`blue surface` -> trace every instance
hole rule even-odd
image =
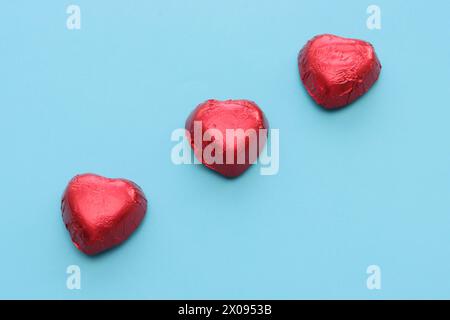
[[[382,11],[382,30],[368,30],[366,8],[372,1],[207,1],[83,1],[76,2],[81,8],[82,30],[69,31],[66,27],[66,7],[72,2],[34,1],[2,1],[0,13],[0,106],[1,175],[0,298],[364,298],[450,298],[450,173],[449,122],[450,44],[448,40],[450,3],[445,1],[408,1],[376,0]],[[280,129],[280,174],[262,177],[255,166],[239,179],[227,180],[199,166],[175,166],[170,160],[172,130],[183,126],[188,113],[206,98],[246,98],[256,101],[264,110],[272,128]],[[142,187],[149,199],[149,214],[135,235],[120,247],[97,257],[88,258],[75,249],[62,222],[59,199],[71,176],[85,172],[132,179]],[[373,43],[384,68],[379,81],[366,96],[339,112],[324,112],[314,104],[300,84],[296,62],[297,53],[309,38],[322,32],[364,39]],[[382,290],[372,292],[366,288],[366,268],[374,263],[382,269]],[[82,272],[82,289],[70,291],[66,287],[66,266],[78,264]]]

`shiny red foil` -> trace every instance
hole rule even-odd
[[[77,175],[69,182],[62,199],[62,212],[63,220],[75,246],[85,254],[94,255],[120,244],[128,238],[139,225],[144,218],[147,208],[147,201],[140,187],[130,181],[123,179],[111,179],[92,174]]]
[[[327,109],[335,109],[348,105],[367,92],[377,80],[381,70],[381,66],[374,49],[370,43],[361,40],[345,38],[329,34],[323,34],[315,37],[308,42],[299,53],[298,59],[298,63],[301,79],[310,96],[320,105]]]
[[[187,131],[191,146],[197,159],[207,167],[229,178],[237,177],[247,170],[254,161],[249,156],[249,141],[248,137],[240,138],[236,137],[233,142],[227,142],[226,135],[226,129],[241,129],[245,131],[248,129],[254,129],[257,133],[257,156],[259,156],[267,139],[268,123],[262,110],[254,102],[246,100],[228,100],[224,101],[214,100],[208,100],[201,104],[191,113],[186,122],[185,127]],[[204,139],[195,139],[194,122],[201,122],[202,134],[211,128],[219,130],[222,134],[222,141],[220,142],[223,147],[221,156],[222,163],[216,163],[208,164],[202,154],[203,150],[211,143],[217,143],[217,141],[204,141]],[[245,162],[238,163],[238,155],[245,151]],[[227,163],[227,154],[231,153],[230,159],[234,153],[234,159],[233,163]],[[259,133],[262,128],[265,133],[265,135]]]

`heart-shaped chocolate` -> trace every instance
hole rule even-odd
[[[198,160],[207,167],[227,177],[236,177],[240,175],[254,163],[264,147],[267,140],[268,130],[268,123],[262,111],[254,102],[246,100],[228,100],[224,101],[212,100],[208,100],[198,106],[190,115],[186,122],[187,136]]]
[[[140,224],[145,215],[147,208],[147,201],[140,187],[128,180],[122,179],[111,179],[92,174],[77,175],[69,182],[62,199],[62,212],[63,220],[71,236],[73,242],[78,249],[89,255],[94,255],[117,245],[126,240]]]
[[[310,96],[320,105],[327,109],[335,109],[348,105],[367,92],[378,78],[381,70],[381,66],[374,49],[370,43],[360,40],[354,39],[350,39],[328,34],[317,36],[310,40],[303,48],[300,52],[298,58],[298,63],[301,79]]]

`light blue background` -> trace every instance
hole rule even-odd
[[[450,124],[450,76],[449,1],[305,1],[219,0],[97,1],[2,1],[0,8],[0,139],[1,145],[0,180],[0,298],[158,298],[289,298],[450,298]],[[239,179],[229,181],[199,166],[174,166],[170,158],[172,130],[182,127],[187,116],[197,104],[209,98],[244,98],[256,101],[265,112],[272,128],[280,129],[280,170],[277,176],[260,176],[256,166]],[[76,251],[62,223],[59,198],[72,175],[86,172],[132,179],[143,188],[149,200],[149,214],[135,235],[120,247],[97,257],[89,258]],[[340,112],[326,112],[315,106],[300,83],[296,60],[298,51],[310,37],[324,32],[369,40],[375,47],[384,68],[379,81],[365,97]],[[73,2],[81,6],[82,30],[69,32],[66,27],[66,7]],[[373,31],[366,29],[366,7],[374,2],[382,8],[382,30]],[[77,263],[82,270],[82,290],[73,292],[66,288],[66,266]],[[366,268],[373,263],[382,268],[382,291],[369,291],[366,287]]]

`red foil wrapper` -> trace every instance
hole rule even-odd
[[[185,127],[187,131],[187,136],[194,151],[196,158],[207,167],[227,177],[232,178],[240,175],[249,168],[249,166],[255,162],[260,154],[267,140],[268,130],[269,126],[263,112],[254,102],[246,100],[229,100],[225,101],[209,100],[200,105],[191,113],[186,122]],[[238,134],[240,129],[243,133],[253,131],[256,136]],[[227,130],[232,130],[236,135],[227,135]],[[214,159],[209,159],[204,156],[209,154],[213,155]],[[212,133],[217,132],[221,134],[217,135],[209,135],[212,128]],[[210,154],[207,152],[213,150]]]
[[[317,36],[310,40],[303,48],[300,52],[298,58],[298,63],[301,79],[310,96],[314,99],[316,103],[327,109],[335,109],[348,105],[367,92],[377,80],[381,70],[381,66],[374,49],[370,43],[360,40],[350,39],[328,34]]]
[[[75,246],[85,254],[94,255],[120,244],[127,239],[140,224],[144,217],[147,209],[147,201],[140,187],[130,181],[123,179],[111,179],[92,174],[77,175],[69,182],[62,199],[62,212],[63,220]]]

